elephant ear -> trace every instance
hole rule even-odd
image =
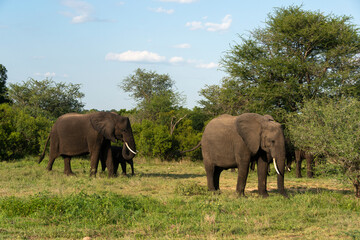
[[[262,116],[257,114],[251,113],[246,113],[237,117],[236,122],[237,130],[239,134],[242,138],[252,154],[256,154],[258,151],[260,146],[261,136],[261,125],[258,118]]]
[[[90,121],[94,129],[101,134],[107,139],[113,141],[111,142],[116,142],[116,139],[114,133],[115,129],[115,125],[114,116],[112,113],[100,112],[91,115],[90,120]]]

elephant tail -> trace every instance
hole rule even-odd
[[[196,146],[189,150],[181,151],[180,153],[182,154],[188,152],[193,151],[197,149],[201,146],[201,140]]]
[[[52,134],[49,134],[49,135],[46,142],[42,155],[39,157],[38,163],[41,163],[44,158],[47,146],[50,139],[50,135]]]

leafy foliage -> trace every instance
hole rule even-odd
[[[51,125],[50,121],[43,117],[39,117],[35,118],[26,113],[23,109],[12,107],[5,103],[0,105],[0,120],[1,118],[0,127],[0,161],[24,157],[27,155],[38,154],[40,146],[43,146]]]
[[[84,94],[80,92],[80,84],[64,83],[57,83],[50,79],[47,79],[40,81],[34,79],[30,79],[20,84],[10,84],[9,89],[9,97],[12,101],[14,105],[25,109],[33,116],[45,116],[49,118],[55,119],[66,113],[73,112],[82,112],[84,105],[81,100],[84,96]]]
[[[323,154],[332,163],[341,166],[343,171],[353,181],[354,185],[359,187],[360,179],[360,124],[359,120],[360,112],[360,102],[351,98],[342,98],[338,100],[330,99],[322,99],[310,101],[306,101],[301,109],[299,114],[293,114],[288,123],[288,129],[296,147],[309,151],[316,154]]]
[[[6,83],[7,77],[7,69],[1,63],[0,66],[0,104],[6,102],[8,102],[7,93]]]
[[[125,78],[119,86],[126,92],[130,92],[132,97],[137,101],[138,107],[143,115],[142,119],[143,118],[151,119],[155,120],[160,112],[167,112],[172,110],[178,108],[183,101],[183,97],[178,93],[174,89],[174,82],[169,75],[165,74],[158,74],[153,71],[147,71],[143,69],[137,69],[134,74],[129,76]]]
[[[253,30],[248,38],[240,37],[241,43],[233,45],[222,59],[221,64],[225,72],[230,75],[223,79],[221,87],[209,86],[200,93],[207,99],[200,103],[210,111],[217,113],[249,112],[268,113],[281,121],[286,112],[296,112],[305,100],[317,97],[327,96],[331,97],[344,95],[351,96],[360,96],[360,60],[358,56],[360,49],[360,41],[359,30],[350,22],[351,18],[346,16],[324,15],[320,12],[306,11],[297,6],[291,6],[287,8],[277,8],[273,14],[269,14],[265,28]]]

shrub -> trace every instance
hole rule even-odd
[[[295,146],[313,153],[323,154],[331,164],[335,164],[341,167],[346,174],[352,181],[356,189],[356,196],[360,198],[360,107],[360,102],[351,98],[343,98],[339,99],[329,99],[311,100],[304,103],[304,107],[297,114],[293,114],[287,124],[290,135],[294,142]]]
[[[0,107],[0,160],[5,160],[21,158],[29,154],[36,154],[40,151],[40,146],[43,146],[50,129],[51,125],[50,121],[42,117],[35,118],[25,113],[23,109],[16,108],[6,104],[1,104]]]

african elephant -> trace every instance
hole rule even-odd
[[[126,163],[130,164],[132,172],[132,175],[134,175],[134,171],[133,160],[132,158],[127,160],[127,159],[124,158],[122,154],[122,147],[115,146],[111,146],[112,157],[114,168],[114,173],[116,176],[119,165],[120,163],[122,170],[122,174],[125,175],[126,175]],[[102,171],[105,171],[106,165],[106,159],[102,157],[101,156],[101,161]]]
[[[104,156],[108,170],[109,177],[114,175],[114,169],[111,152],[110,141],[114,142],[118,139],[124,141],[124,145],[122,152],[124,159],[132,159],[136,153],[136,147],[130,122],[128,118],[119,115],[115,113],[107,112],[97,112],[86,114],[69,113],[59,117],[52,128],[46,143],[43,153],[39,159],[39,163],[43,160],[47,144],[50,139],[50,147],[49,160],[47,168],[50,171],[56,158],[60,156],[64,157],[64,173],[68,175],[73,175],[70,163],[71,157],[90,153],[91,164],[90,175],[96,175],[100,156]]]
[[[301,178],[302,177],[301,170],[301,164],[303,159],[306,159],[307,165],[307,176],[308,178],[312,178],[314,174],[314,157],[312,154],[305,151],[296,149],[295,151],[296,169],[296,176],[297,178]]]
[[[245,113],[238,116],[222,115],[210,121],[205,129],[200,143],[202,148],[203,160],[206,172],[208,189],[212,191],[219,190],[219,180],[221,172],[226,169],[233,168],[238,168],[238,177],[236,190],[240,196],[244,196],[244,191],[251,161],[257,161],[258,166],[257,170],[258,174],[258,193],[266,198],[268,195],[266,187],[268,166],[272,160],[277,173],[277,182],[278,190],[282,195],[287,196],[284,186],[285,160],[285,150],[284,135],[280,124],[274,121],[272,117],[268,115],[263,116],[255,113]]]

